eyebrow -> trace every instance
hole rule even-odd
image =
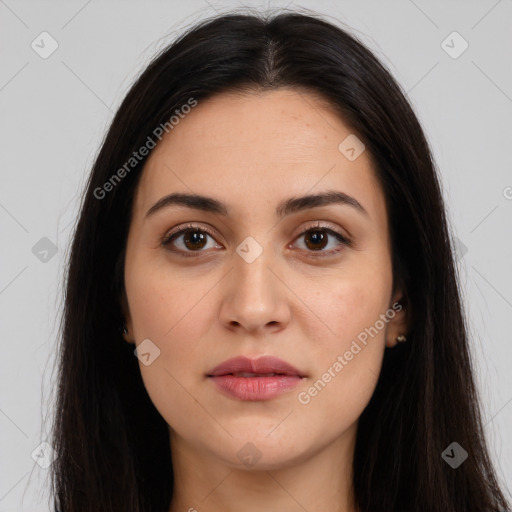
[[[292,197],[280,202],[276,208],[276,216],[282,218],[288,215],[301,211],[313,208],[335,204],[349,206],[368,217],[368,213],[364,208],[356,199],[342,192],[336,191],[326,191],[326,192],[298,197]],[[181,206],[206,212],[217,214],[226,217],[230,217],[230,211],[227,205],[216,199],[202,195],[185,193],[173,193],[159,199],[146,213],[146,218],[154,214],[158,211],[174,206]]]

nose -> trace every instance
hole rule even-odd
[[[290,291],[278,274],[277,265],[265,257],[265,250],[255,260],[249,263],[239,256],[235,258],[234,267],[229,273],[224,284],[223,297],[220,313],[220,320],[229,330],[243,330],[255,334],[266,334],[282,330],[289,323],[291,314],[288,302]]]

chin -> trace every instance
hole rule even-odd
[[[268,436],[269,428],[258,432],[248,430],[229,439],[224,453],[218,453],[219,445],[215,446],[218,457],[224,460],[230,466],[237,469],[244,469],[252,471],[284,469],[299,464],[312,455],[307,446],[300,446],[306,440],[293,438],[283,429],[283,437],[277,436],[275,431]],[[227,453],[234,454],[226,459]]]

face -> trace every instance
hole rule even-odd
[[[170,427],[171,450],[186,446],[195,453],[239,468],[244,466],[243,453],[260,457],[257,468],[270,469],[295,464],[333,445],[352,447],[358,420],[376,386],[384,352],[404,330],[404,312],[393,306],[401,297],[400,289],[394,293],[386,202],[367,151],[360,153],[350,128],[317,96],[289,88],[262,93],[222,94],[198,103],[161,141],[147,161],[135,195],[125,263],[127,341],[138,346],[140,371],[151,400]],[[214,379],[208,376],[217,365],[238,355],[252,359],[273,355],[299,370],[299,377],[228,377]],[[204,195],[222,204],[226,211],[210,211],[170,202],[147,213],[163,197],[175,193]],[[337,192],[341,201],[312,205],[305,202],[285,203],[288,199]],[[237,390],[234,396],[216,383],[221,381]],[[291,387],[280,387],[285,380]]]

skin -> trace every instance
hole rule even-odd
[[[299,403],[298,394],[308,390],[349,348],[360,333],[371,326],[402,297],[402,290],[394,290],[386,202],[367,150],[351,162],[337,148],[352,131],[317,95],[292,88],[260,93],[224,93],[198,103],[159,144],[148,159],[135,195],[125,263],[125,297],[123,301],[127,330],[125,341],[138,345],[148,337],[161,352],[148,367],[139,361],[140,371],[151,400],[169,426],[175,485],[170,511],[299,511],[310,510],[355,511],[351,471],[358,419],[374,393],[385,348],[395,347],[397,335],[407,333],[406,308],[395,314],[362,349],[306,404]],[[308,375],[297,387],[269,401],[242,401],[222,395],[206,375],[217,364],[240,354],[253,358],[263,355],[276,355]],[[282,199],[329,190],[341,191],[357,199],[368,214],[347,205],[335,204],[298,212],[279,220],[274,209]],[[145,218],[146,211],[162,197],[173,192],[195,193],[211,196],[227,204],[231,217],[173,206]],[[321,248],[322,253],[341,247],[339,254],[318,257],[310,236],[299,234],[318,221],[330,224],[352,241],[352,247],[341,245],[333,234]],[[166,233],[189,222],[212,229],[215,235],[198,248],[179,236],[172,247],[160,245]],[[264,251],[249,264],[235,250],[250,235]],[[244,464],[236,454],[250,441],[262,455],[252,468]]]

